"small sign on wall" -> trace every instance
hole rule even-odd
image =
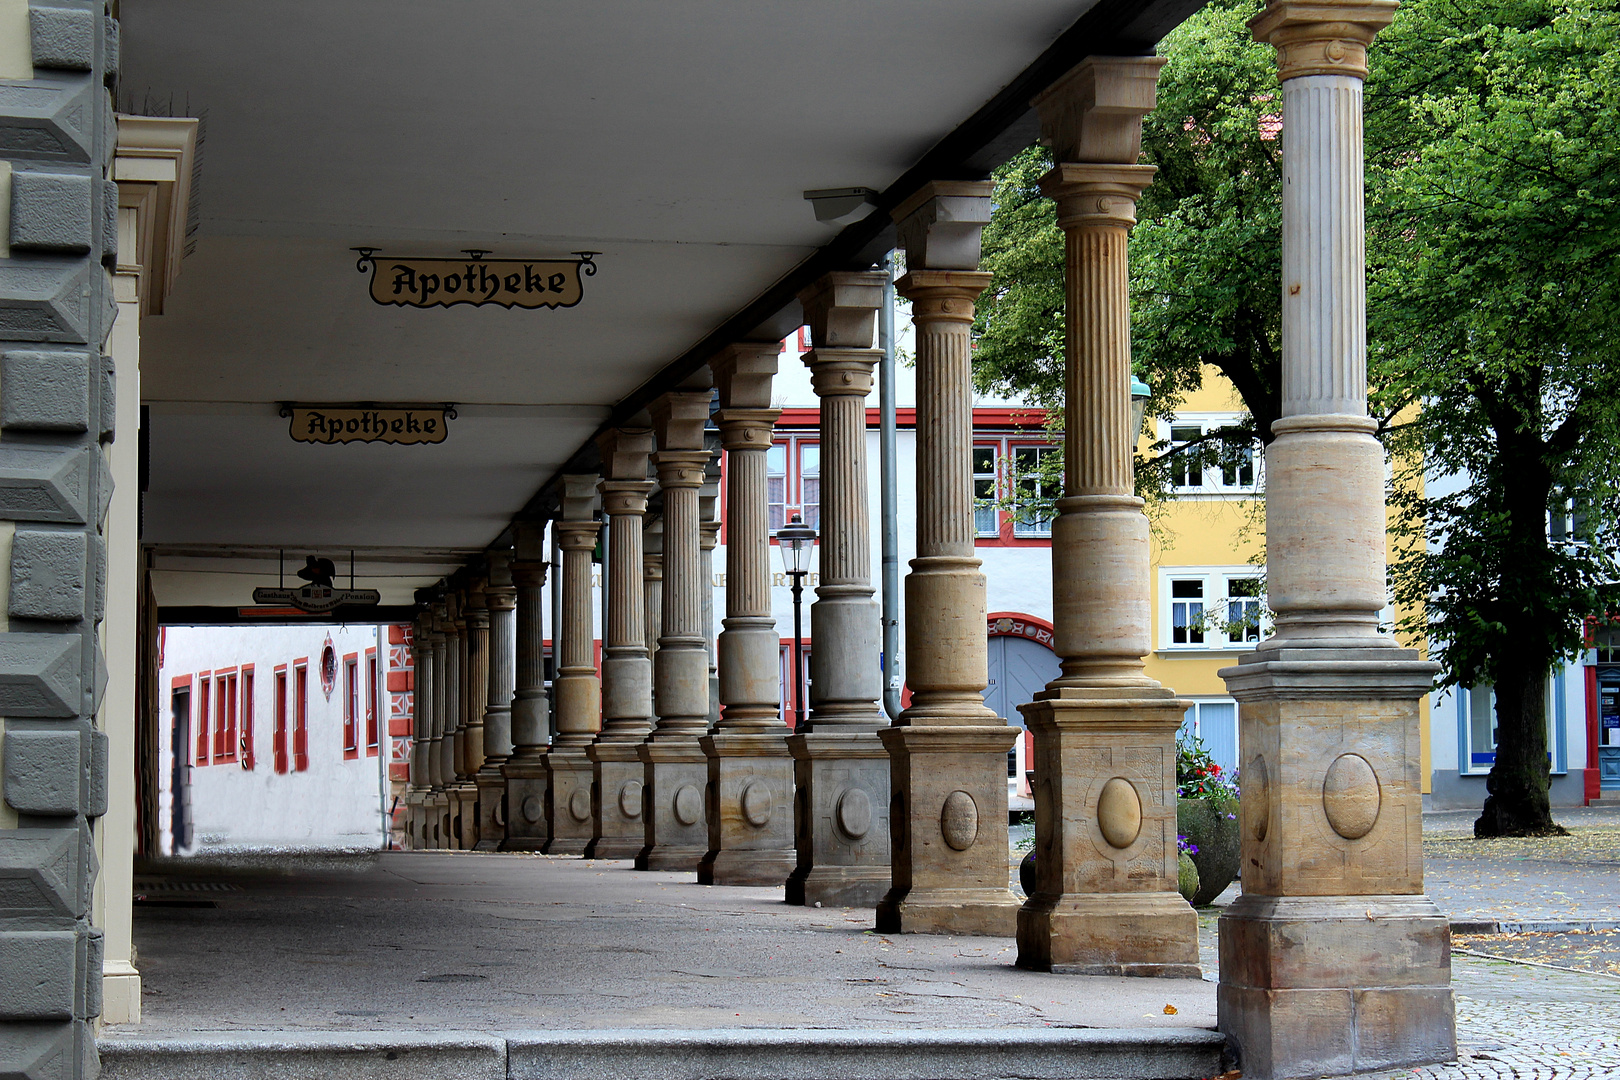
[[[447,435],[448,420],[456,418],[454,407],[383,408],[313,405],[283,405],[282,415],[290,417],[290,435],[294,441],[314,443],[382,442],[402,445],[444,442]]]
[[[572,307],[579,303],[583,294],[582,278],[595,275],[594,251],[574,252],[576,259],[485,259],[486,250],[470,248],[465,259],[427,258],[383,258],[375,248],[355,247],[360,256],[355,264],[361,273],[371,272],[370,297],[379,305],[424,308],[462,304],[474,306],[492,305],[530,309]]]

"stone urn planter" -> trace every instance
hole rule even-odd
[[[1190,856],[1198,872],[1199,888],[1190,901],[1195,906],[1208,906],[1238,875],[1241,864],[1241,844],[1238,800],[1230,798],[1179,798],[1177,807],[1178,829],[1198,850]]]

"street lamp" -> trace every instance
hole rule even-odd
[[[1133,443],[1139,438],[1144,425],[1146,405],[1151,395],[1151,386],[1133,376],[1130,391]]]
[[[793,664],[794,697],[796,718],[794,730],[799,731],[805,723],[802,665],[802,630],[801,613],[803,582],[809,571],[809,565],[817,534],[816,530],[804,524],[799,514],[794,514],[789,524],[776,532],[785,573],[791,580],[794,631]]]

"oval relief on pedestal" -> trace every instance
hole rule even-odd
[[[694,786],[689,784],[683,786],[676,791],[672,804],[673,815],[680,824],[689,826],[695,824],[703,815],[703,794]]]
[[[576,821],[581,822],[589,820],[591,815],[591,800],[590,793],[583,789],[576,789],[570,797],[568,806],[570,814]]]
[[[1381,810],[1381,789],[1376,773],[1366,759],[1357,754],[1347,753],[1336,758],[1328,768],[1323,781],[1322,802],[1329,824],[1342,838],[1353,840],[1366,836],[1376,824]]]
[[[1123,849],[1132,845],[1140,834],[1142,822],[1142,806],[1140,798],[1132,784],[1123,778],[1116,777],[1109,780],[1102,789],[1097,806],[1097,821],[1104,838],[1114,848]]]
[[[1256,842],[1264,841],[1268,831],[1270,807],[1270,789],[1268,768],[1264,757],[1256,755],[1241,776],[1241,793],[1240,808],[1246,819],[1249,833]]]
[[[643,786],[641,781],[629,780],[622,785],[618,798],[619,807],[624,817],[631,819],[640,817],[642,809],[642,796]]]
[[[767,785],[757,781],[748,784],[741,793],[740,802],[742,815],[747,822],[758,829],[768,824],[772,815],[773,803],[772,793]]]
[[[861,788],[847,789],[840,797],[836,805],[836,818],[839,829],[850,839],[857,840],[864,838],[870,830],[872,823],[872,807],[869,795]]]
[[[531,824],[540,822],[543,814],[543,805],[539,796],[532,794],[525,797],[521,804],[521,811],[525,820]]]
[[[970,793],[963,790],[956,790],[949,794],[944,801],[941,813],[941,833],[947,844],[953,849],[959,851],[967,850],[975,842],[979,825],[978,808]]]

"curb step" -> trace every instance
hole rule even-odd
[[[1620,930],[1620,920],[1533,920],[1511,921],[1485,920],[1452,920],[1450,926],[1452,934],[1477,935],[1611,931]]]
[[[990,1030],[651,1029],[503,1032],[359,1032],[271,1031],[171,1037],[111,1036],[98,1040],[102,1080],[286,1080],[318,1077],[345,1080],[661,1080],[995,1080],[1015,1076],[1025,1080],[1191,1080],[1218,1075],[1227,1068],[1225,1037],[1208,1029],[1003,1028]]]

